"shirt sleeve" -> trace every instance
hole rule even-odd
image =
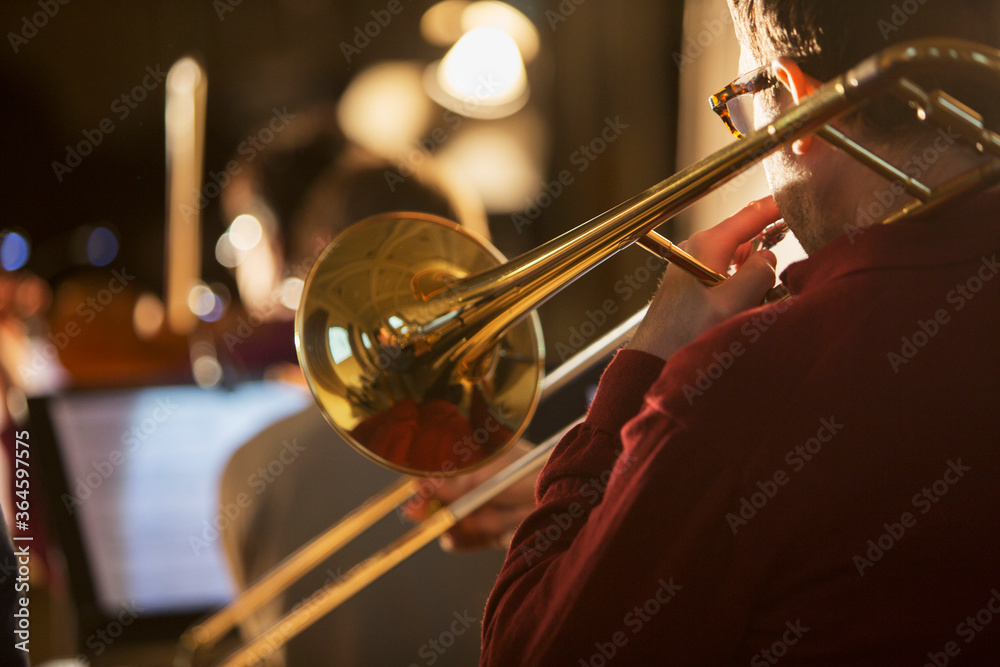
[[[604,374],[588,417],[560,442],[538,481],[538,509],[520,524],[484,614],[482,665],[589,665],[596,656],[636,664],[656,664],[669,657],[690,664],[709,664],[731,649],[714,623],[705,623],[705,618],[731,623],[735,638],[740,636],[738,604],[718,604],[734,584],[719,563],[731,547],[731,532],[722,517],[736,479],[712,450],[701,446],[682,425],[642,401],[645,393],[659,375],[663,362],[642,352],[621,351]],[[663,645],[677,647],[670,657],[659,654]]]

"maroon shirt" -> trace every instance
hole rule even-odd
[[[944,214],[844,235],[786,271],[785,281],[795,296],[786,302],[751,310],[713,328],[665,363],[642,352],[622,350],[605,372],[587,419],[561,441],[538,481],[539,508],[520,525],[485,611],[482,665],[775,665],[1000,664],[1000,221],[1000,193],[991,192]]]

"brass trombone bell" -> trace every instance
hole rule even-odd
[[[519,436],[535,410],[543,374],[540,325],[534,313],[506,331],[486,354],[450,359],[437,351],[441,342],[440,325],[461,318],[462,312],[448,301],[450,286],[463,278],[500,266],[505,259],[494,247],[454,223],[426,214],[407,213],[372,216],[347,230],[324,251],[310,275],[296,322],[296,345],[311,388],[331,424],[366,456],[391,469],[417,475],[452,474],[485,462]]]

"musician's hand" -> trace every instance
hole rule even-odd
[[[647,313],[627,347],[648,352],[664,359],[694,340],[708,328],[742,311],[759,305],[775,281],[775,257],[770,251],[762,250],[748,257],[748,243],[767,226],[782,217],[770,196],[754,202],[711,229],[692,235],[681,247],[714,270],[725,274],[730,264],[737,263],[738,271],[721,285],[709,288],[681,269],[669,266]]]
[[[491,501],[462,521],[440,538],[440,546],[447,551],[466,551],[495,548],[506,548],[509,544],[514,531],[523,518],[536,508],[534,492],[537,479],[537,472],[521,479]],[[433,480],[432,497],[418,496],[416,500],[408,502],[404,507],[406,517],[416,522],[429,515],[438,505],[447,505],[488,479],[494,474],[531,450],[531,444],[521,441],[495,460],[469,473],[443,480]]]

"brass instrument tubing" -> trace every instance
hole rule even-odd
[[[315,567],[341,546],[349,542],[417,492],[418,479],[403,477],[379,494],[370,499],[328,530],[290,555],[278,565],[240,594],[232,603],[201,623],[188,630],[181,638],[181,642],[190,651],[213,645],[231,629]]]
[[[467,494],[447,507],[437,511],[426,520],[386,547],[348,571],[341,579],[333,581],[317,591],[307,600],[256,638],[223,661],[220,667],[248,667],[267,657],[272,652],[308,627],[411,555],[439,537],[461,520],[492,499],[530,472],[544,464],[550,452],[572,426],[568,426]]]

